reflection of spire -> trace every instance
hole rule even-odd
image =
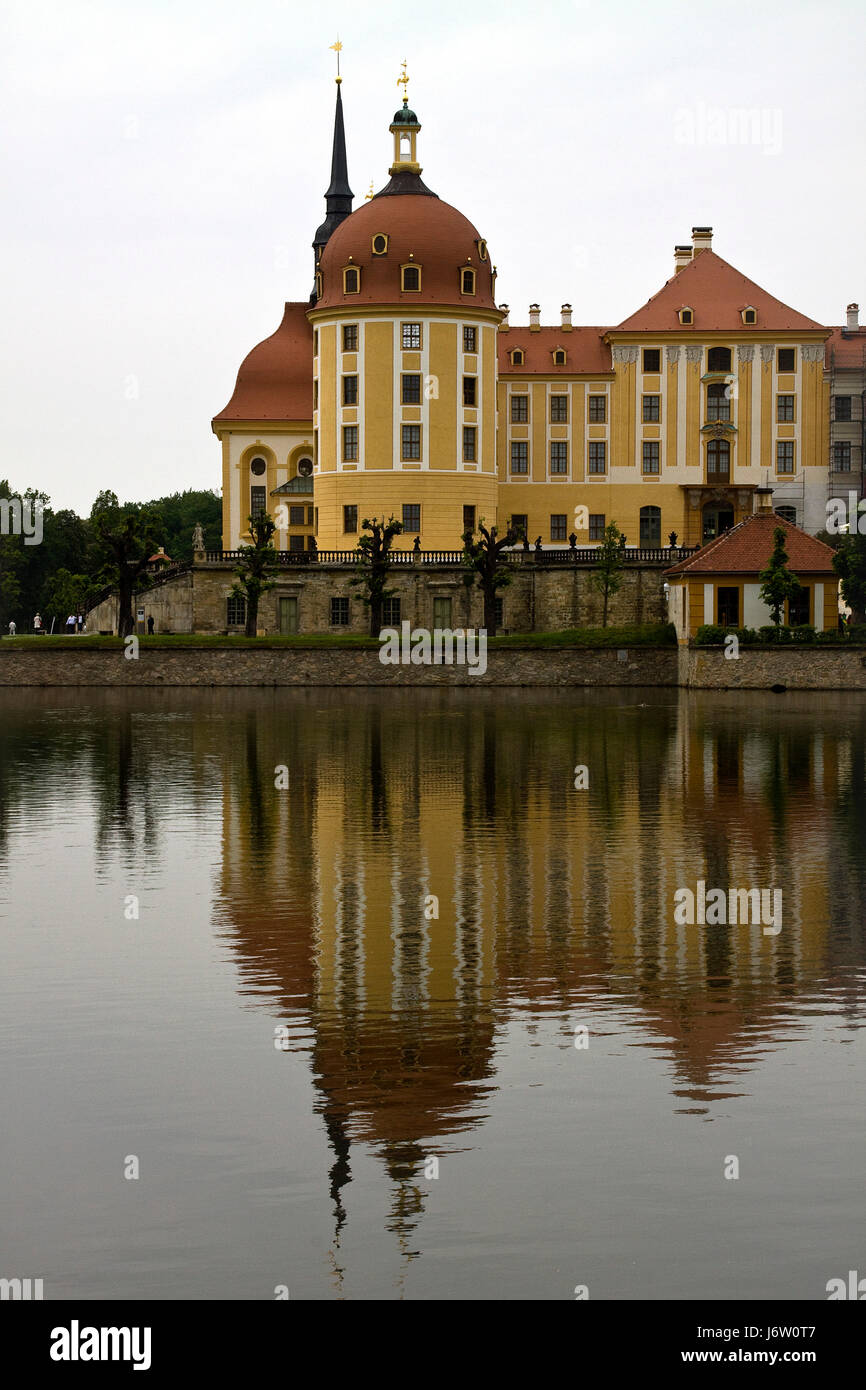
[[[394,1183],[391,1206],[385,1228],[396,1234],[402,1260],[398,1281],[398,1285],[402,1294],[409,1263],[420,1256],[420,1250],[410,1248],[410,1244],[424,1211],[424,1193],[417,1184],[416,1177],[427,1156],[416,1141],[398,1143],[386,1142],[383,1152],[388,1173]]]
[[[335,1156],[335,1160],[329,1172],[329,1193],[334,1206],[335,1223],[333,1247],[331,1256],[337,1289],[342,1293],[344,1269],[338,1262],[342,1230],[348,1216],[342,1201],[342,1190],[351,1180],[350,1153],[350,1143],[345,1124],[345,1117],[329,1109],[324,1115],[326,1132]]]

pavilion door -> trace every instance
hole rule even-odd
[[[279,602],[279,622],[281,635],[290,635],[298,632],[298,597],[280,597]]]
[[[718,606],[718,624],[727,627],[739,627],[739,589],[735,587],[719,586],[717,598]]]

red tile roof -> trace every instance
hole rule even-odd
[[[285,304],[284,318],[276,332],[252,349],[240,366],[232,399],[214,419],[213,424],[242,420],[291,420],[313,422],[313,355],[312,328],[306,316],[310,304],[303,302]]]
[[[671,278],[644,306],[618,325],[615,331],[666,332],[681,329],[678,313],[682,307],[691,307],[694,311],[693,329],[698,330],[725,330],[747,335],[771,331],[820,330],[822,326],[774,298],[709,249],[701,252],[678,273]],[[741,312],[746,306],[757,309],[757,324],[748,327],[743,324]]]
[[[563,331],[561,327],[543,327],[533,332],[527,327],[511,326],[508,332],[500,332],[498,336],[499,371],[501,375],[525,376],[529,375],[566,376],[577,374],[603,374],[612,372],[611,349],[603,340],[607,329],[603,327],[573,327],[571,332]],[[515,366],[511,364],[510,354],[516,347],[524,351],[524,364]],[[564,366],[554,365],[553,353],[558,347],[566,351],[566,362]]]
[[[479,256],[480,233],[460,211],[434,195],[410,194],[378,195],[362,204],[334,230],[322,253],[320,264],[324,291],[314,307],[318,309],[376,304],[413,306],[444,305],[463,308],[468,315],[475,309],[494,310],[492,262]],[[422,268],[421,292],[401,291],[401,266],[412,261]],[[361,271],[360,293],[343,293],[343,268],[350,263]],[[476,270],[475,295],[462,295],[460,272],[464,267]],[[374,235],[385,234],[389,238],[387,254],[375,257],[371,248]]]
[[[800,528],[769,511],[760,511],[751,515],[666,571],[666,576],[715,575],[756,575],[765,568],[773,550],[775,529],[780,528],[786,532],[785,546],[789,559],[789,568],[795,575],[822,575],[835,577],[832,564],[834,550]]]
[[[863,370],[866,365],[866,326],[852,331],[835,326],[826,344],[825,363],[828,368],[857,369]]]

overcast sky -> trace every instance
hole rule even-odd
[[[242,356],[278,326],[284,301],[307,298],[312,280],[311,238],[324,213],[335,95],[333,40],[340,34],[350,180],[358,203],[386,182],[401,60],[408,59],[411,103],[421,119],[420,154],[426,183],[475,222],[499,269],[497,298],[510,304],[512,322],[526,322],[529,301],[542,304],[542,322],[556,322],[562,301],[573,303],[575,323],[614,325],[646,301],[672,273],[673,247],[697,224],[714,226],[714,250],[777,297],[827,324],[842,322],[847,301],[866,303],[864,180],[866,9],[861,0],[730,0],[716,6],[631,0],[406,5],[238,0],[3,0],[0,21],[2,217],[2,476],[17,490],[38,485],[60,505],[87,512],[98,489],[140,501],[186,487],[220,487],[220,452],[209,421],[228,401]]]

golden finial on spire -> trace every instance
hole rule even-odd
[[[365,196],[365,200],[371,200],[374,196],[374,186],[373,181],[371,178],[369,189]]]
[[[343,46],[338,36],[336,42],[330,46],[331,50],[336,52],[337,58],[337,74],[336,79],[337,85],[341,83],[342,79],[340,75],[340,53]]]
[[[402,63],[402,72],[397,81],[398,87],[402,85],[403,89],[403,100],[404,104],[408,104],[407,93],[409,78],[407,72],[407,60],[404,59]]]

